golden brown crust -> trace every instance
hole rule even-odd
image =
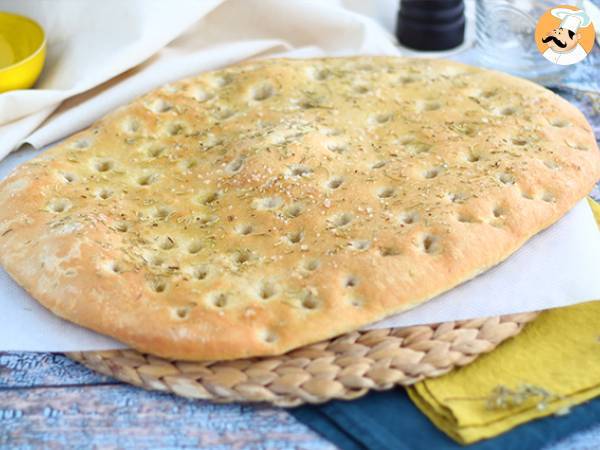
[[[172,84],[139,99],[17,169],[0,184],[0,262],[12,277],[55,314],[120,340],[142,351],[176,359],[226,359],[275,354],[346,332],[418,304],[502,261],[533,235],[556,221],[590,190],[600,175],[600,158],[591,128],[578,110],[554,94],[528,81],[451,62],[381,57],[310,60],[273,60],[247,63]]]

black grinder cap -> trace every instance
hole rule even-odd
[[[401,0],[396,29],[396,35],[400,44],[413,49],[431,51],[452,49],[463,43],[465,25],[464,4],[463,0]]]

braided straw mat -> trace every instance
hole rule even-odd
[[[268,402],[278,406],[290,407],[305,403],[319,403],[334,399],[354,399],[367,393],[370,389],[385,390],[398,385],[407,386],[423,379],[440,376],[455,368],[469,364],[482,354],[492,350],[503,341],[519,333],[525,324],[533,320],[539,313],[534,312],[489,318],[411,327],[352,332],[330,340],[300,348],[279,356],[223,361],[194,362],[166,360],[132,350],[68,353],[67,356],[99,372],[147,389],[171,392],[181,396],[218,402]]]

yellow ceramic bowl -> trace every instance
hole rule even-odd
[[[36,82],[43,68],[46,52],[46,41],[45,34],[40,25],[28,18],[10,13],[0,12],[0,93],[10,90],[30,88]]]

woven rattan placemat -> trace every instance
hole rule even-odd
[[[319,403],[334,399],[351,399],[364,395],[369,389],[384,390],[399,385],[410,385],[424,378],[436,377],[471,362],[480,355],[492,350],[503,341],[519,333],[525,324],[533,320],[539,313],[526,313],[497,317],[402,328],[352,332],[330,340],[300,348],[280,356],[227,361],[188,362],[167,360],[130,350],[68,353],[67,356],[99,372],[131,384],[149,389],[171,392],[182,396],[219,402],[268,402],[279,406],[290,407],[305,403]]]

